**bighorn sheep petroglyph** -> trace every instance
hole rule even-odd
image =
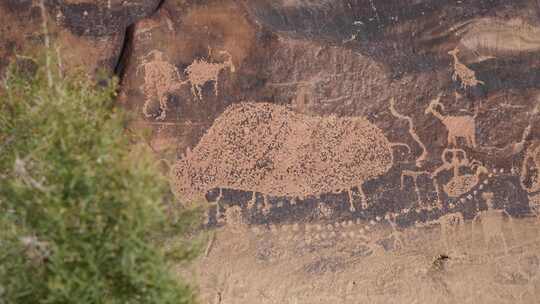
[[[231,106],[218,118],[193,150],[177,163],[173,171],[176,191],[183,198],[189,200],[205,195],[210,189],[221,188],[259,192],[265,195],[300,197],[347,190],[357,186],[364,202],[366,198],[362,190],[363,183],[387,172],[393,165],[393,146],[378,127],[361,117],[340,118],[333,116],[324,117],[308,116],[294,112],[285,107],[267,103],[239,103]],[[356,210],[351,197],[350,202],[350,211]]]
[[[436,98],[432,100],[426,109],[425,114],[432,114],[444,124],[448,131],[448,144],[451,145],[457,146],[459,137],[464,138],[468,146],[472,147],[476,147],[476,140],[475,133],[476,127],[475,120],[478,113],[478,109],[476,109],[474,116],[467,115],[463,116],[458,116],[442,115],[436,108],[438,105],[444,112],[444,105],[440,103],[441,93]]]

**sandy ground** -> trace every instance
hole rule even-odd
[[[183,275],[188,275],[198,283],[201,303],[216,304],[233,304],[274,303],[278,304],[379,303],[537,303],[540,296],[540,221],[536,218],[500,220],[500,230],[485,232],[490,227],[477,220],[473,226],[471,220],[451,226],[445,231],[436,223],[422,227],[394,229],[383,219],[378,222],[313,223],[308,225],[261,226],[229,225],[215,230],[215,239],[189,272],[184,271]]]

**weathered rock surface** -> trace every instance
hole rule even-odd
[[[322,225],[353,221],[358,229],[334,231],[355,238],[364,225],[393,236],[398,232],[413,233],[402,247],[411,249],[417,242],[437,240],[431,228],[417,234],[412,226],[438,227],[444,241],[457,225],[462,228],[474,222],[484,228],[479,240],[503,239],[511,234],[500,227],[510,219],[523,222],[505,251],[503,247],[488,249],[505,256],[496,267],[486,261],[485,273],[497,275],[488,286],[505,286],[501,265],[512,267],[513,256],[540,255],[531,222],[540,205],[540,4],[539,0],[482,0],[460,1],[434,0],[207,0],[123,1],[45,1],[49,32],[58,43],[65,66],[81,66],[91,74],[101,67],[122,77],[119,103],[137,115],[131,127],[149,127],[152,131],[151,145],[156,152],[177,163],[175,182],[190,196],[196,192],[217,204],[210,212],[209,224],[220,226],[236,221],[264,230],[299,225]],[[361,237],[367,249],[346,247],[354,252],[347,257],[324,251],[328,256],[318,262],[315,247],[333,248],[334,242],[324,247],[332,232],[317,231],[301,249],[294,244],[276,254],[264,237],[244,252],[263,272],[293,267],[285,262],[308,256],[316,260],[294,274],[306,280],[324,271],[324,281],[347,267],[355,267],[358,256],[369,256],[371,251],[394,252],[403,261],[405,252],[387,243],[392,237]],[[381,132],[364,146],[357,139],[370,135],[337,126],[324,129],[339,139],[348,134],[359,152],[378,140],[393,145],[390,159],[385,153],[369,156],[373,164],[391,161],[383,172],[356,173],[354,163],[339,179],[331,169],[308,175],[315,154],[321,168],[328,168],[355,152],[329,140],[295,150],[289,142],[313,143],[316,132],[284,132],[298,121],[365,121]],[[0,73],[15,53],[25,54],[44,41],[40,1],[1,0],[0,15],[5,22],[0,28]],[[441,303],[471,299],[480,304],[491,300],[455,295],[459,282],[445,283],[438,272],[425,272],[423,278],[426,290],[437,290]],[[291,119],[280,123],[274,112],[261,110],[260,122],[227,116],[242,107],[262,110],[267,103],[282,110]],[[391,286],[376,282],[368,286],[376,289],[370,299],[352,296],[332,298],[337,304],[360,299],[368,302],[389,301],[381,295],[409,279],[401,273],[403,280]],[[520,294],[504,296],[504,300],[529,302],[537,275],[522,274]],[[241,298],[242,292],[222,291],[231,303],[253,303],[253,297]],[[268,301],[282,301],[295,292],[280,288]],[[292,303],[318,303],[301,291]],[[420,252],[453,252],[450,246],[423,248]],[[219,244],[222,255],[235,257],[234,248]],[[457,233],[459,245],[474,240],[462,231]],[[392,277],[388,269],[367,275],[366,281],[382,275]],[[322,194],[309,185],[307,181],[327,184]],[[272,185],[306,190],[300,194],[293,191],[277,191]],[[257,173],[255,177],[241,172],[244,166]],[[185,181],[187,169],[195,172]],[[357,289],[347,285],[343,292]],[[292,240],[304,238],[292,233]],[[351,184],[357,174],[356,187]],[[396,268],[407,268],[399,262]]]
[[[157,151],[175,151],[177,159],[189,148],[193,149],[218,117],[233,103],[253,101],[284,105],[296,112],[313,116],[364,117],[381,129],[390,142],[406,145],[394,152],[393,165],[386,175],[365,184],[363,189],[357,188],[353,196],[359,198],[364,191],[373,204],[373,210],[358,210],[350,216],[382,216],[390,210],[397,211],[403,208],[418,211],[404,215],[403,222],[411,223],[450,211],[461,211],[472,217],[483,201],[478,195],[480,183],[487,179],[511,185],[503,189],[489,189],[500,195],[500,204],[515,214],[527,212],[528,192],[520,186],[526,175],[521,168],[525,151],[540,135],[538,109],[540,87],[537,33],[540,29],[537,2],[474,1],[463,3],[439,1],[418,1],[395,4],[373,1],[206,1],[202,2],[164,2],[156,14],[135,24],[123,80],[122,103],[140,115],[138,125],[151,126],[154,134],[152,144]],[[229,191],[223,200],[247,202],[252,195]],[[350,197],[345,193],[330,195],[344,201]],[[226,189],[233,181],[214,186]],[[262,198],[273,194],[260,192]],[[307,198],[314,202],[325,198]]]
[[[43,49],[47,37],[56,46],[52,49],[59,54],[63,65],[67,69],[80,69],[84,72],[94,74],[100,71],[111,74],[117,66],[122,52],[127,27],[139,20],[150,15],[157,9],[160,0],[95,0],[91,1],[77,0],[1,0],[0,5],[0,17],[4,24],[0,28],[0,74],[16,55],[29,56],[35,56],[39,54],[39,49]]]

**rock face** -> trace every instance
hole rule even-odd
[[[91,1],[75,0],[1,0],[0,5],[0,16],[4,22],[0,29],[0,73],[2,73],[7,65],[16,55],[33,56],[40,55],[38,49],[43,48],[46,38],[55,44],[53,51],[60,55],[62,64],[65,69],[78,69],[90,74],[101,72],[111,74],[118,65],[120,56],[123,49],[127,27],[139,20],[152,14],[158,8],[159,0],[95,0]]]
[[[16,54],[25,54],[45,41],[43,20],[47,20],[49,36],[56,42],[66,68],[79,66],[92,75],[100,68],[121,78],[120,104],[136,115],[131,128],[151,128],[154,151],[175,162],[177,191],[187,199],[198,194],[217,204],[209,213],[209,224],[221,227],[234,219],[258,229],[304,225],[288,238],[306,240],[301,250],[293,242],[276,257],[265,233],[249,252],[258,256],[254,264],[275,261],[278,268],[266,267],[263,271],[292,268],[280,262],[291,254],[297,259],[313,245],[325,247],[324,240],[353,239],[364,244],[365,248],[349,248],[352,256],[377,256],[377,252],[398,252],[409,245],[402,235],[422,226],[439,225],[441,236],[414,234],[431,242],[442,238],[444,246],[424,250],[452,252],[453,235],[462,243],[508,239],[507,230],[500,228],[510,218],[525,221],[504,252],[506,258],[539,247],[523,247],[522,242],[532,241],[529,222],[540,204],[540,6],[539,0],[480,0],[460,1],[438,0],[207,0],[125,1],[57,0],[53,1],[3,0],[0,4],[0,15],[5,21],[0,28],[0,73]],[[459,298],[435,269],[424,273],[427,290],[438,290],[443,298],[492,303],[474,296]],[[334,273],[352,261],[330,254],[306,268],[306,280],[320,272]],[[354,297],[324,301],[337,303],[362,300],[373,303],[389,300],[377,297],[394,288],[378,282],[371,298]],[[485,229],[478,239],[456,231],[472,223]],[[350,222],[357,226],[324,232],[310,226]],[[360,236],[366,227],[388,229],[388,237]],[[272,299],[279,302],[294,293],[272,283],[276,290]],[[537,276],[523,273],[523,286],[533,286]],[[530,291],[506,297],[529,303]],[[315,299],[300,295],[290,303],[316,303]],[[485,284],[505,285],[496,266],[497,279]],[[241,297],[231,291],[229,301],[242,304]],[[343,292],[357,288],[351,278]],[[495,256],[505,250],[488,246]],[[226,256],[235,250],[220,246]],[[373,276],[387,275],[383,268]],[[256,301],[250,296],[244,302]]]
[[[471,218],[485,203],[479,193],[493,190],[499,197],[498,204],[514,215],[528,213],[529,194],[521,185],[524,156],[533,139],[540,137],[538,110],[540,98],[538,72],[538,5],[535,1],[507,2],[485,2],[413,1],[396,4],[373,1],[244,1],[165,2],[153,16],[134,24],[124,73],[121,103],[141,116],[136,126],[149,126],[154,132],[152,143],[157,152],[175,151],[176,157],[186,169],[193,165],[188,157],[182,159],[184,151],[218,150],[226,137],[207,140],[218,126],[214,125],[232,118],[223,116],[230,105],[251,100],[282,105],[307,117],[363,117],[382,131],[388,142],[401,143],[393,153],[391,167],[378,178],[366,182],[359,173],[353,193],[327,193],[338,200],[361,200],[366,196],[372,207],[365,210],[358,208],[347,216],[341,208],[335,211],[340,216],[368,218],[394,212],[402,213],[401,222],[410,224],[438,217],[447,212],[460,212]],[[269,190],[271,185],[259,178],[243,182],[222,170],[229,160],[248,163],[257,161],[230,146],[230,157],[206,156],[207,167],[224,174],[211,186],[225,191],[222,201],[249,203],[252,191],[259,192],[264,201],[304,198],[305,204],[297,204],[291,218],[278,210],[277,221],[298,220],[310,212],[306,207],[324,199],[320,192],[296,194]],[[260,133],[253,139],[239,139],[247,152],[265,148],[268,142],[259,142]],[[273,215],[252,216],[252,222],[264,222]],[[488,185],[478,188],[485,182],[491,185],[502,183],[512,186],[495,189]],[[216,179],[212,174],[205,175],[197,170],[199,180]],[[285,183],[299,184],[292,179],[283,178]],[[308,159],[302,159],[297,166],[305,166]],[[328,170],[327,183],[334,183]],[[268,159],[269,163],[281,163],[277,159]],[[347,157],[336,152],[335,157]],[[297,187],[309,187],[306,182]],[[210,192],[208,199],[216,199]],[[254,187],[236,187],[240,184]]]

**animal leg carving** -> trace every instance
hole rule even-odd
[[[252,197],[250,201],[248,203],[248,209],[252,209],[256,204],[256,193],[254,190],[252,193]]]
[[[440,208],[442,208],[442,204],[441,195],[439,187],[436,176],[434,179],[433,177],[433,185],[436,191],[437,201],[437,206]]]
[[[218,74],[213,78],[214,84],[214,92],[216,97],[218,96],[219,84],[218,75],[220,74]]]
[[[266,195],[264,195],[263,198],[264,205],[263,210],[263,214],[267,214],[270,213],[271,207],[271,205],[268,199],[268,196]]]
[[[223,220],[222,217],[221,210],[220,201],[223,197],[222,188],[219,188],[219,194],[214,204],[216,205],[216,220],[217,222],[221,222]]]
[[[368,203],[367,198],[362,188],[362,185],[359,185],[358,188],[359,193],[361,197],[361,205],[363,210],[367,209],[368,207]]]
[[[475,147],[476,147],[476,138],[475,133],[471,133],[473,134],[469,134],[468,139],[468,143],[469,141],[470,146]]]
[[[348,197],[350,206],[349,210],[352,212],[355,212],[356,210],[356,209],[353,202],[352,190],[350,189],[348,189],[347,191],[348,193]]]
[[[297,204],[296,198],[293,197],[290,201],[290,204],[293,206]]]

